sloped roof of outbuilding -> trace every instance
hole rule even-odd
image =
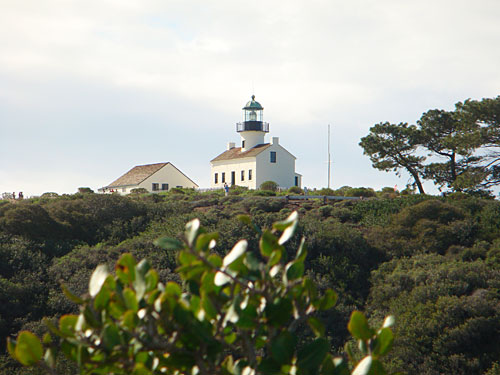
[[[270,142],[265,144],[262,144],[255,146],[249,150],[242,152],[240,147],[235,147],[222,153],[215,158],[211,160],[211,162],[236,159],[252,157],[256,156],[271,146]]]

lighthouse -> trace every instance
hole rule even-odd
[[[263,121],[263,106],[255,100],[255,94],[250,99],[243,108],[243,121],[236,123],[236,131],[241,137],[241,147],[236,147],[235,142],[229,142],[225,151],[210,161],[211,165],[212,188],[221,188],[226,184],[232,186],[236,185],[256,189],[265,181],[275,181],[281,189],[287,189],[293,186],[301,186],[301,175],[295,172],[295,156],[279,144],[279,137],[273,137],[270,143],[265,143],[265,136],[269,131],[269,123]]]
[[[255,100],[255,95],[252,95],[251,100],[246,103],[245,107],[243,107],[243,122],[236,123],[236,129],[241,137],[241,150],[244,152],[258,145],[266,143],[264,141],[265,134],[269,132],[269,123],[263,121],[263,108],[260,103]]]

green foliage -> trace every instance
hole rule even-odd
[[[303,191],[300,187],[296,186],[293,186],[288,189],[288,193],[293,194],[302,194],[303,192]]]
[[[247,240],[240,240],[223,258],[212,252],[219,235],[205,230],[197,219],[190,221],[186,226],[184,242],[164,237],[156,242],[165,249],[178,251],[178,271],[183,281],[182,286],[174,282],[160,283],[158,274],[145,259],[138,264],[130,254],[123,254],[115,265],[115,275],[110,274],[104,265],[97,266],[90,279],[88,294],[78,298],[66,289],[65,294],[80,305],[80,313],[63,315],[57,326],[47,321],[51,334],[44,337],[45,355],[39,338],[28,332],[21,332],[15,341],[9,339],[8,348],[11,355],[25,366],[37,365],[55,372],[57,355],[59,351],[78,365],[82,373],[123,374],[277,374],[349,374],[349,365],[345,361],[330,354],[324,326],[314,313],[331,309],[336,304],[337,296],[330,288],[320,295],[312,280],[304,275],[304,263],[307,252],[302,239],[294,257],[288,261],[284,245],[291,239],[297,226],[298,215],[295,211],[287,219],[273,223],[272,229],[263,231],[259,241],[260,254],[249,250]],[[354,312],[348,327],[362,350],[360,360],[350,356],[353,374],[386,373],[379,359],[387,353],[392,345],[391,318],[378,330],[371,328],[362,313]],[[304,343],[299,339],[298,330],[304,322],[310,327],[311,335]],[[252,225],[247,217],[241,220]],[[50,336],[58,337],[58,344]]]
[[[267,197],[276,196],[276,192],[275,191],[267,190],[255,190],[249,192],[248,195],[254,196],[258,196]]]
[[[94,193],[94,192],[91,188],[87,187],[79,187],[78,189],[78,193],[83,194],[85,194]]]
[[[406,208],[392,217],[392,224],[382,229],[373,231],[370,236],[370,242],[374,245],[385,250],[391,256],[406,256],[422,252],[430,252],[444,254],[451,245],[470,246],[478,228],[474,221],[466,216],[461,209],[448,203],[433,199],[428,199],[417,204]]]
[[[373,189],[369,188],[360,187],[358,188],[352,188],[347,190],[344,194],[344,196],[353,197],[375,197],[376,195],[375,191]]]
[[[332,196],[336,195],[334,190],[329,188],[322,188],[316,193],[320,195]],[[342,193],[341,195],[343,196],[344,194]]]
[[[380,190],[381,191],[376,192],[377,197],[384,198],[395,198],[399,196],[400,195],[399,191],[395,190],[395,188],[391,187],[385,187]],[[407,195],[408,191],[404,194]]]
[[[59,194],[58,194],[54,192],[46,192],[41,195],[41,198],[54,198],[59,197]]]
[[[294,209],[302,215],[296,231],[305,237],[308,255],[304,262],[304,272],[299,264],[289,268],[289,279],[302,272],[316,284],[320,295],[332,288],[340,293],[335,309],[320,311],[297,327],[297,351],[319,334],[327,339],[333,353],[341,353],[350,335],[347,327],[352,310],[369,311],[371,327],[380,327],[384,315],[395,312],[398,317],[398,333],[394,348],[387,356],[391,369],[417,374],[455,373],[492,374],[497,368],[492,358],[498,357],[497,347],[486,342],[495,343],[497,300],[490,297],[498,295],[498,274],[500,267],[500,202],[463,192],[440,197],[415,194],[386,199],[380,198],[325,203],[321,200],[293,201],[251,195],[255,192],[276,195],[269,191],[249,191],[236,196],[223,197],[222,191],[198,192],[187,190],[185,194],[164,193],[122,197],[118,195],[76,194],[45,198],[26,199],[21,202],[0,201],[0,223],[8,211],[20,209],[19,213],[9,212],[8,219],[16,217],[20,226],[0,227],[0,373],[7,375],[41,374],[42,370],[34,367],[24,368],[6,353],[6,338],[26,329],[41,338],[48,331],[42,320],[44,316],[57,326],[61,316],[80,314],[79,307],[68,295],[88,297],[88,282],[97,265],[105,264],[113,275],[116,262],[127,251],[136,259],[148,259],[163,284],[175,282],[186,292],[188,287],[176,271],[178,250],[172,250],[181,238],[186,222],[198,217],[208,231],[221,233],[211,253],[223,259],[236,242],[245,237],[248,242],[246,254],[255,248],[259,261],[259,228],[272,228],[273,222],[285,220]],[[293,260],[300,243],[300,236],[294,236],[285,243],[280,263]],[[73,374],[78,372],[61,351],[56,356],[56,373]],[[152,242],[161,235],[174,239],[172,246],[165,250]],[[247,225],[236,219],[240,215],[251,215],[254,225]],[[332,195],[343,195],[350,187],[341,187]],[[359,362],[362,358],[351,347],[353,358]],[[393,272],[394,265],[400,261],[406,264]],[[127,298],[128,307],[135,309],[132,299]],[[53,335],[54,346],[58,338]]]
[[[62,226],[53,219],[41,205],[36,205],[23,202],[16,204],[12,204],[2,207],[2,215],[0,218],[0,229],[6,233],[13,235],[17,235],[32,239],[39,239],[46,238],[50,236],[60,236],[62,231]]]
[[[409,374],[428,374],[443,373],[466,374],[481,374],[487,371],[500,356],[500,345],[497,339],[500,332],[500,298],[498,294],[500,283],[500,271],[498,267],[491,267],[479,259],[472,262],[444,258],[438,255],[421,255],[388,262],[373,273],[373,281],[368,308],[381,318],[386,311],[394,312],[398,319],[394,349],[389,356],[389,369],[394,370],[403,370]]]
[[[260,190],[264,190],[273,191],[273,192],[277,191],[278,185],[276,182],[272,181],[266,181],[262,183],[259,188]]]
[[[374,168],[384,171],[393,171],[399,174],[400,170],[405,170],[411,175],[421,194],[425,194],[421,181],[423,170],[423,164],[425,157],[416,155],[418,144],[418,129],[413,125],[408,125],[407,123],[391,124],[387,122],[377,124],[370,128],[370,134],[360,139],[360,145],[364,150],[364,154],[369,156]]]
[[[185,189],[181,188],[174,187],[169,190],[170,193],[177,194],[186,194],[186,193]]]
[[[246,187],[235,185],[234,185],[229,188],[229,195],[238,195],[245,194],[247,191],[248,193],[248,188]]]
[[[147,189],[143,188],[135,188],[130,190],[130,194],[137,195],[143,194],[147,194],[150,192]]]

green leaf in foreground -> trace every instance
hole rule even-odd
[[[166,237],[161,237],[154,242],[155,245],[166,250],[175,250],[173,251],[179,250],[183,248],[183,243],[180,241],[174,238]]]
[[[223,267],[227,267],[244,254],[247,248],[248,244],[246,240],[240,240],[226,256],[224,257],[223,262]]]
[[[305,346],[299,351],[297,361],[297,365],[301,368],[312,370],[319,367],[323,361],[330,347],[328,343],[325,339],[319,338]]]
[[[372,366],[372,362],[373,360],[371,356],[367,356],[367,357],[360,361],[354,370],[352,374],[353,375],[368,375]]]
[[[287,331],[283,331],[279,336],[275,338],[271,345],[271,350],[273,359],[281,365],[292,363],[291,362],[294,352],[297,340],[296,336]]]
[[[42,358],[43,352],[43,348],[41,343],[39,339],[35,335],[30,332],[26,331],[22,331],[19,335],[17,339],[17,343],[15,349],[15,355],[21,364],[28,366],[32,365],[38,362]]]
[[[106,279],[106,278],[109,274],[108,270],[106,265],[99,265],[94,271],[91,277],[89,284],[89,293],[91,297],[95,297],[99,292]]]
[[[374,334],[373,330],[369,327],[368,322],[364,314],[358,311],[354,311],[351,315],[350,321],[348,324],[348,330],[355,338],[363,340],[367,340],[371,338]]]
[[[384,328],[377,334],[376,345],[374,351],[374,355],[381,356],[383,356],[389,352],[389,351],[392,347],[394,339],[392,331],[390,328]]]

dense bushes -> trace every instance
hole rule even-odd
[[[393,260],[381,266],[373,275],[371,292],[367,307],[373,314],[381,317],[385,311],[390,311],[398,317],[398,323],[396,345],[390,361],[390,367],[394,370],[404,368],[410,374],[437,374],[441,373],[466,374],[481,374],[488,370],[500,356],[500,297],[497,292],[500,285],[500,270],[489,267],[482,261],[466,262],[453,259],[446,260],[437,255],[421,255],[410,258]]]
[[[61,282],[77,293],[83,293],[90,273],[100,263],[111,265],[126,251],[138,258],[148,258],[164,280],[177,280],[175,253],[163,250],[152,244],[161,235],[178,237],[187,222],[197,216],[210,231],[220,231],[221,239],[214,250],[221,256],[240,238],[247,238],[251,247],[258,248],[258,234],[237,220],[238,215],[249,214],[259,227],[267,227],[297,210],[301,217],[298,232],[305,236],[309,252],[307,267],[310,277],[316,281],[320,289],[333,288],[341,295],[336,310],[325,317],[328,332],[335,332],[330,343],[339,349],[348,336],[346,326],[350,311],[365,308],[376,322],[389,312],[395,311],[402,323],[398,326],[398,343],[390,359],[391,369],[403,369],[410,374],[463,373],[492,375],[495,368],[494,357],[499,355],[498,346],[483,344],[493,334],[498,334],[497,325],[500,258],[500,205],[498,201],[459,194],[447,197],[412,195],[390,198],[376,198],[325,203],[321,200],[289,201],[275,197],[254,196],[258,194],[277,194],[272,191],[250,191],[235,189],[236,195],[225,196],[220,192],[197,193],[193,190],[128,196],[90,194],[54,195],[14,203],[0,200],[0,351],[5,349],[5,336],[13,334],[25,326],[38,326],[42,317],[57,317],[76,308],[64,298],[59,286]],[[5,356],[0,358],[0,374],[24,374]],[[351,187],[342,187],[332,195],[347,195]],[[291,257],[291,249],[298,248],[297,240],[292,240],[286,250]],[[387,188],[377,195],[392,193]],[[464,344],[469,337],[473,346]]]
[[[260,186],[260,190],[264,190],[275,191],[278,189],[278,185],[276,182],[272,181],[264,181]]]

